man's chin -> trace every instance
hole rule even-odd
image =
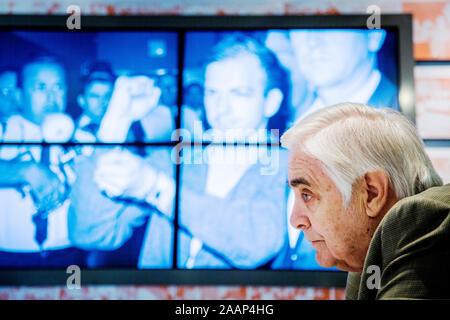
[[[352,272],[359,272],[361,271],[357,268],[353,267],[343,260],[336,259],[328,250],[329,249],[321,247],[323,248],[316,249],[315,259],[319,265],[325,268],[331,268],[335,267],[343,271]]]
[[[318,264],[323,267],[326,268],[331,268],[337,266],[337,260],[333,257],[327,253],[325,254],[322,253],[318,251],[316,251],[315,258]]]
[[[360,268],[355,267],[351,266],[345,262],[343,261],[339,261],[336,263],[336,267],[341,270],[344,271],[349,272],[353,272],[362,273],[362,269]]]
[[[340,260],[338,260],[332,257],[325,257],[327,258],[321,257],[316,251],[316,260],[320,266],[324,267],[325,268],[331,268],[335,267],[343,271],[350,272],[357,272],[360,271],[350,266],[345,262]]]

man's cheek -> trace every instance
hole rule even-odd
[[[62,99],[58,101],[58,111],[60,112],[64,112],[65,110],[65,101],[66,100]]]
[[[33,108],[37,113],[43,109],[46,102],[46,98],[45,95],[41,94],[34,94],[31,98],[31,103],[33,107]]]
[[[66,108],[66,95],[64,95],[59,99],[58,100],[58,104],[59,112],[64,112]]]
[[[45,101],[42,99],[38,98],[34,98],[31,102],[32,106],[32,111],[35,117],[40,118],[42,118],[44,115],[46,110],[45,109]]]

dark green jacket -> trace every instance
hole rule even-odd
[[[373,299],[450,299],[450,184],[440,187],[433,187],[417,195],[403,199],[397,203],[390,209],[377,228],[369,247],[362,275],[350,272],[348,276],[346,291],[346,299],[368,300]],[[375,283],[375,271],[367,268],[372,265],[379,267],[381,279],[377,288],[368,289],[370,285]]]

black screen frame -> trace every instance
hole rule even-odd
[[[179,33],[179,47],[178,68],[183,71],[183,36],[186,31],[250,30],[283,29],[367,28],[367,21],[370,15],[353,14],[349,15],[335,15],[267,16],[97,16],[81,15],[81,30],[69,30],[66,25],[68,15],[0,15],[0,31],[20,29],[25,30],[48,30],[74,32],[110,30],[134,30],[175,31]],[[284,286],[345,287],[347,273],[340,271],[268,270],[217,270],[151,269],[82,269],[81,274],[82,285],[192,285],[259,285]],[[412,16],[408,14],[394,14],[392,15],[380,15],[381,29],[395,30],[397,36],[398,94],[400,110],[415,124],[415,103],[413,70],[414,64],[412,34]],[[23,269],[19,270],[0,270],[0,285],[26,285],[31,286],[66,285],[69,275],[65,269]],[[183,88],[182,72],[178,72],[178,87]],[[178,106],[182,104],[182,90],[178,90]],[[177,128],[181,127],[179,116],[176,120]],[[176,165],[176,174],[178,179],[180,166]],[[179,191],[174,205],[178,206]]]

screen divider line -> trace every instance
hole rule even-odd
[[[175,170],[176,168],[175,176],[176,180],[175,189],[175,205],[173,225],[173,236],[172,269],[178,269],[178,247],[179,215],[180,193],[180,171],[181,173],[180,155],[179,142],[175,147],[178,149],[176,155],[176,161],[177,159]],[[177,104],[178,110],[176,118],[176,128],[181,128],[182,105],[183,101],[183,78],[184,56],[184,44],[185,32],[180,30],[178,33],[178,40],[177,45],[178,59],[177,68],[178,72],[177,77],[177,84],[178,88],[177,93]],[[177,141],[180,141],[179,132],[177,129]]]

